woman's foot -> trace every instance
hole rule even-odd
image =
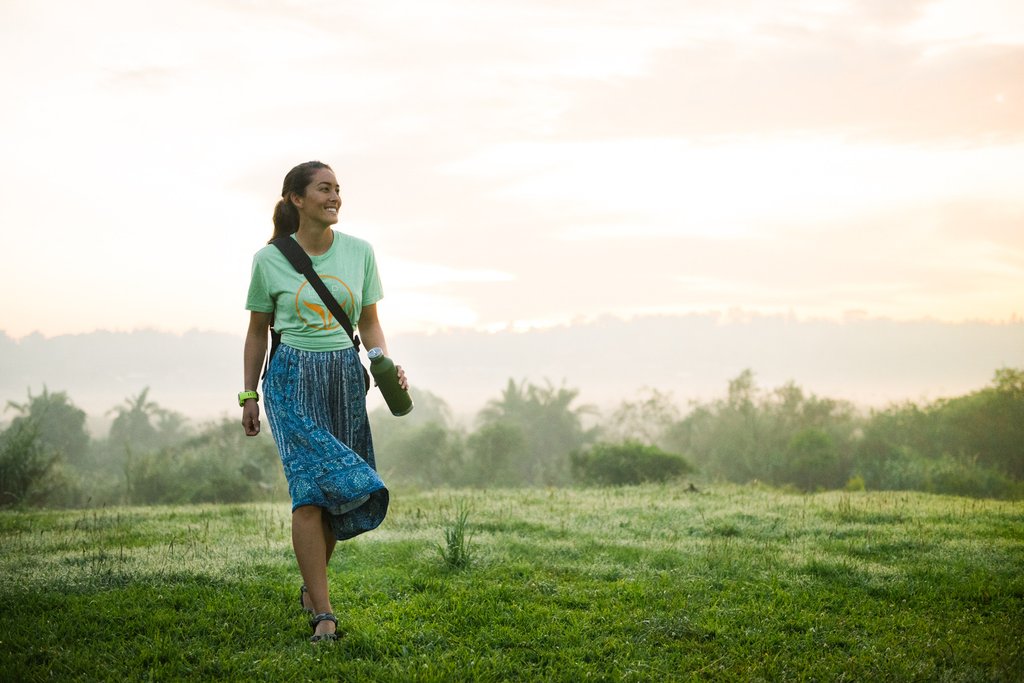
[[[334,614],[328,612],[314,615],[310,622],[310,626],[314,629],[314,633],[310,640],[313,642],[318,642],[328,640],[337,640],[337,619]]]

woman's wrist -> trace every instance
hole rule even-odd
[[[259,401],[259,394],[254,390],[250,390],[248,391],[243,391],[238,394],[238,401],[240,407],[244,407],[246,401],[250,400]]]

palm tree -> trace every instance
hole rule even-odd
[[[572,406],[580,392],[563,386],[554,387],[549,380],[544,387],[524,381],[517,383],[510,378],[500,397],[489,401],[477,416],[482,429],[501,423],[518,428],[526,439],[525,454],[517,469],[521,483],[536,484],[566,484],[569,475],[568,454],[593,439],[594,431],[583,428],[583,416],[596,412],[592,406]]]
[[[158,433],[151,420],[160,417],[164,411],[157,403],[148,400],[149,387],[145,387],[137,396],[126,398],[122,404],[111,409],[108,414],[116,414],[110,429],[110,440],[115,443],[126,445],[134,449],[145,449],[156,445]]]
[[[28,390],[28,400],[22,403],[8,401],[6,408],[18,414],[11,423],[12,427],[30,423],[34,424],[41,444],[64,457],[69,462],[80,463],[88,450],[89,436],[85,428],[86,414],[72,403],[65,391],[50,393],[44,384],[42,394],[34,395]]]

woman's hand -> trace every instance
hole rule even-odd
[[[257,401],[253,399],[247,399],[243,407],[242,424],[247,436],[257,436],[260,432],[259,406]]]
[[[243,354],[244,360],[243,386],[247,391],[256,389],[259,382],[260,372],[267,350],[267,340],[272,318],[271,313],[250,312],[250,319],[245,341]],[[260,433],[259,409],[257,400],[249,399],[244,402],[242,422],[246,435],[254,436]]]
[[[409,387],[408,381],[404,370],[401,365],[396,365],[396,367],[399,385],[406,391],[408,391]]]

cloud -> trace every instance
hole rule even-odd
[[[815,31],[773,29],[760,35],[762,43],[717,42],[709,45],[681,47],[661,52],[651,70],[644,77],[615,79],[603,84],[577,84],[572,104],[560,123],[559,134],[580,137],[631,136],[692,137],[827,131],[903,143],[945,139],[987,141],[1002,138],[1019,140],[1024,133],[1024,45],[967,45],[928,57],[924,46],[904,43],[891,36],[875,36],[834,29]]]
[[[968,148],[889,146],[822,136],[764,136],[726,139],[700,144],[672,138],[633,138],[559,142],[509,143],[488,148],[445,169],[461,178],[488,179],[495,183],[490,195],[514,214],[523,206],[543,206],[546,213],[566,219],[559,234],[594,237],[631,223],[634,235],[697,234],[720,237],[756,233],[759,226],[784,221],[802,223],[860,212],[864,206],[895,205],[1012,193],[1014,185],[1024,180],[1023,145],[974,149]],[[599,217],[589,232],[576,216]]]
[[[400,259],[393,259],[388,264],[393,273],[390,279],[391,283],[399,287],[412,287],[421,288],[456,283],[462,284],[473,283],[508,282],[515,279],[510,273],[487,269],[458,269],[438,264],[405,261]]]
[[[981,2],[973,12],[958,0],[898,3],[730,0],[605,2],[527,0],[521,3],[420,2],[361,3],[279,0],[189,0],[150,7],[124,0],[57,3],[6,2],[0,10],[0,55],[8,65],[0,84],[12,96],[0,110],[0,134],[7,170],[0,179],[0,223],[18,230],[0,259],[0,283],[11,292],[43,270],[62,274],[37,283],[33,301],[6,302],[2,317],[14,332],[84,330],[99,324],[242,329],[241,299],[251,255],[269,235],[271,211],[284,173],[295,163],[319,157],[338,171],[345,201],[340,228],[370,239],[378,250],[390,306],[406,306],[408,317],[483,325],[655,308],[731,305],[746,298],[767,305],[827,306],[828,291],[846,306],[912,315],[938,311],[947,300],[971,310],[1011,310],[1019,261],[1019,213],[1014,205],[1021,183],[1021,46],[996,2]],[[959,291],[933,286],[953,251],[965,256]],[[860,245],[863,227],[877,225],[898,235],[892,260],[883,239],[869,231],[878,259]],[[918,250],[898,236],[924,216],[933,245]],[[56,306],[70,282],[77,297],[74,316]],[[966,235],[977,223],[984,239]],[[831,273],[844,282],[825,286]]]

